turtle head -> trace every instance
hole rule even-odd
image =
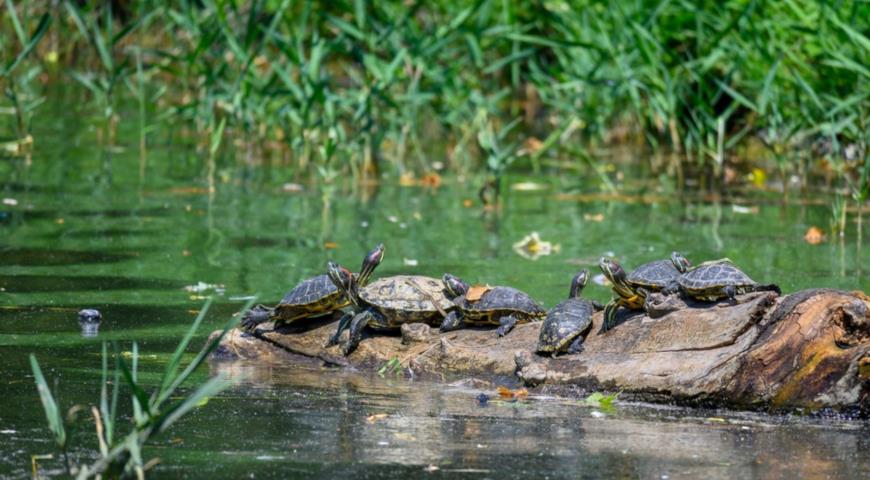
[[[363,261],[357,283],[362,286],[365,286],[375,269],[381,262],[383,258],[385,249],[383,244],[381,242],[367,254]]]
[[[569,298],[575,298],[580,296],[582,291],[586,285],[588,281],[589,271],[584,269],[575,275],[572,280],[570,289]]]
[[[327,267],[327,274],[329,278],[339,291],[354,303],[356,298],[356,291],[357,281],[349,270],[335,262],[329,261]]]
[[[605,257],[601,257],[599,261],[599,266],[602,272],[609,281],[613,284],[624,283],[627,277],[626,273],[622,267],[613,259]]]
[[[613,259],[602,257],[599,262],[599,267],[607,279],[611,282],[614,293],[623,298],[629,298],[634,297],[637,293],[633,287],[629,284],[625,270]]]
[[[455,298],[465,294],[469,288],[468,284],[459,278],[446,272],[442,277],[442,282],[449,298]]]
[[[688,259],[678,252],[674,251],[671,255],[671,259],[676,269],[681,273],[685,273],[692,266]]]

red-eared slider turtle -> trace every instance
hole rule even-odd
[[[458,329],[463,325],[500,325],[496,332],[500,336],[504,336],[518,323],[524,323],[541,318],[546,315],[546,310],[528,295],[521,291],[507,286],[483,287],[471,287],[459,278],[445,272],[442,278],[445,290],[456,308],[446,316],[440,327],[442,332]]]
[[[588,280],[588,270],[582,270],[572,280],[568,299],[558,304],[549,311],[540,331],[539,340],[536,351],[540,353],[549,353],[554,356],[561,352],[578,353],[582,348],[582,344],[592,324],[592,314],[596,311],[604,308],[600,303],[580,298],[580,295]]]
[[[702,301],[717,301],[725,298],[733,300],[736,295],[757,291],[774,291],[778,294],[782,294],[780,288],[774,284],[763,285],[756,282],[727,259],[723,259],[704,263],[682,274],[678,279],[680,289],[684,295]]]
[[[442,283],[436,278],[414,275],[400,275],[377,279],[366,287],[359,287],[355,278],[343,267],[333,262],[328,263],[328,274],[331,280],[350,300],[354,310],[352,318],[347,315],[340,322],[336,333],[326,345],[330,346],[336,344],[341,333],[345,328],[349,328],[349,337],[342,349],[343,354],[347,355],[355,349],[361,340],[363,329],[367,326],[377,330],[399,330],[402,324],[419,322],[437,325],[453,304],[446,298]]]
[[[606,331],[612,328],[618,306],[622,306],[631,310],[638,310],[644,308],[645,296],[640,293],[628,282],[626,273],[622,267],[615,261],[606,257],[602,257],[599,262],[599,266],[602,272],[612,285],[613,296],[611,301],[605,306],[602,330]]]
[[[242,321],[243,328],[251,330],[259,324],[265,321],[271,320],[275,322],[276,327],[289,324],[300,319],[318,316],[330,313],[349,305],[349,300],[332,282],[326,273],[304,280],[283,297],[279,304],[272,308],[261,305],[252,308]],[[366,257],[356,281],[361,285],[366,285],[371,275],[383,256],[384,250],[383,244],[378,244]]]
[[[670,260],[660,260],[641,265],[628,276],[616,261],[608,258],[602,257],[599,263],[600,268],[606,277],[612,284],[613,298],[605,308],[605,315],[603,330],[607,331],[612,327],[616,312],[619,306],[634,310],[641,309],[648,310],[646,301],[649,293],[659,291],[666,293],[675,293],[679,291],[678,279],[683,272],[687,271],[690,266],[689,261],[678,252],[673,252]]]
[[[641,265],[631,272],[627,277],[628,283],[641,293],[645,298],[647,293],[658,291],[663,291],[666,293],[676,293],[679,289],[678,278],[681,274],[686,272],[691,267],[691,263],[682,255],[676,251],[671,253],[671,260],[658,260]]]

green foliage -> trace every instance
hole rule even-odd
[[[72,466],[67,462],[68,472],[82,479],[101,476],[110,478],[136,476],[141,478],[148,466],[143,460],[142,453],[143,446],[195,407],[200,405],[232,384],[232,380],[222,375],[215,376],[183,396],[180,400],[171,401],[181,387],[204,362],[226,333],[253,304],[253,300],[249,301],[238,315],[231,318],[218,336],[209,341],[182,370],[183,356],[210,307],[210,298],[206,303],[170,358],[155,390],[149,395],[138,379],[138,345],[133,343],[130,365],[116,348],[111,357],[114,361],[113,376],[109,395],[109,356],[106,344],[102,344],[102,369],[99,407],[91,407],[95,421],[99,452],[97,461],[90,465]],[[36,383],[49,425],[58,446],[65,455],[69,448],[67,432],[74,421],[73,413],[80,408],[74,406],[66,420],[61,416],[58,403],[49,388],[35,357],[31,354],[30,359]],[[121,377],[129,390],[133,415],[133,429],[121,438],[116,435]]]
[[[606,395],[600,392],[592,392],[584,401],[585,404],[592,407],[599,408],[606,411],[615,409],[613,403],[619,397],[620,391],[610,395]]]
[[[760,138],[783,177],[803,161],[800,154],[821,143],[838,173],[856,185],[868,154],[870,77],[870,4],[857,0],[830,3],[815,0],[694,2],[653,0],[608,2],[577,0],[526,4],[494,0],[407,2],[253,0],[241,3],[218,0],[136,2],[64,2],[64,8],[52,9],[49,1],[6,3],[8,26],[2,35],[25,46],[2,62],[7,74],[27,59],[48,27],[49,11],[62,16],[53,25],[65,38],[59,54],[70,66],[57,73],[60,82],[73,77],[89,90],[107,118],[114,114],[116,85],[124,82],[138,95],[142,119],[147,77],[158,122],[194,126],[207,150],[220,124],[229,136],[266,154],[277,149],[294,170],[316,173],[328,181],[346,172],[360,178],[372,173],[422,173],[446,166],[460,173],[482,170],[497,178],[505,169],[527,167],[517,147],[532,137],[544,139],[542,148],[526,152],[531,167],[539,171],[543,155],[572,159],[576,168],[601,170],[593,156],[577,154],[579,145],[614,141],[614,131],[642,137],[651,148],[679,151],[695,171],[719,173],[736,149]],[[42,15],[29,39],[21,13]],[[613,187],[604,177],[600,186]]]

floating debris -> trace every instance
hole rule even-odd
[[[516,191],[523,191],[527,192],[548,190],[549,186],[545,184],[533,182],[519,182],[511,185],[511,190]]]
[[[760,210],[758,206],[754,206],[750,207],[739,205],[732,205],[732,211],[736,213],[745,214],[758,214]]]
[[[812,245],[816,245],[822,243],[826,240],[826,236],[824,232],[819,228],[815,226],[811,226],[806,232],[804,236],[804,240],[808,243]]]
[[[282,191],[289,193],[299,193],[304,192],[304,186],[300,184],[296,183],[285,183],[282,187]]]
[[[528,397],[529,392],[526,388],[522,388],[514,390],[504,386],[500,386],[497,390],[500,397],[504,399],[515,399],[524,398]]]
[[[535,260],[542,256],[549,255],[560,250],[561,246],[558,244],[554,244],[548,241],[541,240],[538,232],[532,232],[518,242],[513,245],[514,251],[521,256],[531,260]]]
[[[12,198],[4,198],[2,201],[3,204],[9,206],[16,206],[18,205],[18,201],[16,199]]]
[[[610,283],[607,279],[605,275],[601,274],[596,274],[592,279],[594,283],[598,285],[605,286],[610,285]]]
[[[375,414],[369,415],[366,419],[367,423],[372,424],[373,424],[388,417],[388,414],[382,413],[380,414]]]
[[[603,222],[605,218],[604,214],[600,213],[594,214],[591,214],[587,213],[583,215],[584,220],[588,221],[597,222]]]
[[[416,259],[403,258],[403,264],[406,266],[410,266],[414,267],[418,266],[418,260]]]
[[[201,294],[209,292],[219,295],[223,295],[225,292],[225,286],[222,284],[209,284],[201,281],[196,284],[185,286],[184,289],[186,292],[194,294]]]

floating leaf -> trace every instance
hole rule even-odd
[[[816,245],[824,242],[826,238],[825,233],[819,228],[815,226],[811,226],[806,232],[804,236],[804,240],[808,243],[812,245]]]
[[[526,388],[522,388],[514,390],[504,386],[500,386],[497,390],[500,397],[504,399],[516,399],[523,398],[527,397],[529,393]]]
[[[366,419],[367,423],[372,424],[373,424],[388,417],[388,414],[382,413],[380,414],[375,414],[369,415]]]

